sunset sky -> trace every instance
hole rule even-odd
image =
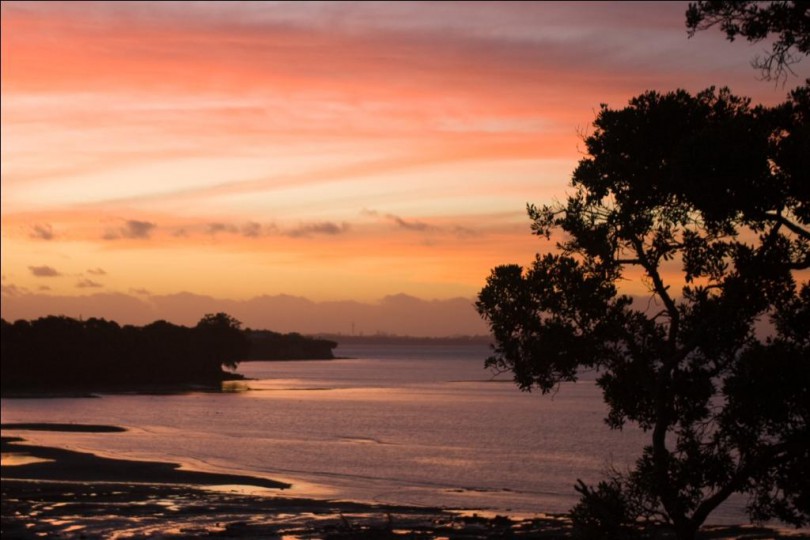
[[[287,299],[288,331],[348,331],[349,306],[371,312],[363,330],[430,334],[425,327],[376,323],[387,304],[409,304],[414,322],[425,309],[424,323],[441,312],[446,324],[436,334],[468,333],[484,329],[474,313],[465,313],[454,327],[451,304],[469,307],[492,267],[505,263],[529,263],[543,244],[530,234],[524,206],[564,198],[570,174],[582,156],[582,139],[602,102],[618,108],[644,90],[702,89],[721,85],[768,105],[783,101],[788,90],[809,75],[806,61],[784,87],[761,81],[750,63],[767,45],[727,41],[717,28],[686,37],[685,2],[614,3],[314,2],[46,2],[2,2],[2,315],[8,319],[54,314],[112,317],[124,323],[169,318],[188,324],[203,315],[198,309],[239,309],[258,300]],[[334,317],[313,322],[291,305],[335,307]],[[257,310],[244,321],[254,326],[278,325]]]

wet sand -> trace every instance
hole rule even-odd
[[[445,538],[470,539],[515,538],[561,539],[571,537],[571,524],[564,516],[545,516],[529,520],[515,520],[504,517],[465,516],[442,509],[360,504],[349,502],[283,497],[288,484],[258,477],[180,470],[176,464],[113,459],[62,449],[27,444],[22,438],[8,436],[8,431],[38,430],[103,432],[121,430],[114,426],[34,424],[4,424],[2,442],[4,461],[2,468],[2,538],[190,538],[194,537],[278,539],[385,538]],[[795,533],[750,527],[714,527],[706,529],[705,538],[797,538]],[[237,486],[254,486],[268,489],[269,495],[249,495]],[[658,531],[656,538],[672,537],[663,531]]]
[[[3,424],[2,444],[4,463],[2,469],[2,538],[38,538],[44,536],[62,538],[186,538],[190,537],[261,538],[494,538],[516,533],[522,537],[532,531],[544,538],[566,538],[570,524],[563,518],[518,522],[503,518],[484,518],[460,515],[440,509],[361,504],[350,502],[283,497],[288,484],[263,478],[182,470],[176,464],[112,459],[70,450],[27,444],[22,437],[7,436],[9,431],[21,434],[26,430],[113,432],[121,429],[113,426],[34,424]],[[246,495],[241,487],[259,487],[277,491],[277,495]]]
[[[164,484],[211,485],[247,485],[265,488],[278,489],[290,488],[289,484],[256,477],[182,470],[178,464],[115,459],[100,457],[92,454],[56,448],[23,444],[23,439],[3,436],[2,441],[2,453],[30,459],[30,463],[2,468],[2,477],[35,480],[77,481],[90,482],[132,482]]]

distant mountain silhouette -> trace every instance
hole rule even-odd
[[[441,300],[425,300],[402,294],[388,296],[375,303],[351,301],[337,301],[315,302],[302,297],[286,295],[261,296],[245,300],[218,299],[186,292],[168,295],[132,295],[116,293],[99,293],[76,297],[28,293],[4,286],[3,302],[0,306],[0,312],[5,320],[32,319],[54,313],[59,313],[75,318],[94,316],[118,321],[122,324],[143,325],[160,318],[178,324],[193,325],[202,313],[226,312],[233,315],[250,328],[270,329],[283,333],[360,335],[387,334],[433,337],[488,334],[487,328],[475,311],[473,298],[456,298]]]

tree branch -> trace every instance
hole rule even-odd
[[[778,459],[780,454],[785,455],[793,451],[800,451],[805,450],[810,442],[798,440],[800,441],[788,441],[770,446],[763,449],[754,457],[739,466],[726,485],[709,497],[703,500],[692,515],[692,520],[698,524],[702,524],[711,512],[732,494],[740,489],[750,477],[753,471],[761,467],[769,461]]]
[[[634,238],[630,240],[636,252],[640,264],[645,270],[653,283],[655,293],[662,299],[666,308],[670,318],[669,339],[670,344],[674,349],[679,329],[679,324],[680,318],[677,307],[668,292],[668,287],[664,285],[663,281],[658,272],[657,266],[650,262],[645,251],[641,239]]]
[[[775,221],[779,224],[784,226],[793,232],[806,240],[810,240],[810,230],[804,228],[799,225],[794,223],[786,218],[779,212],[775,213],[763,212],[762,215],[763,218]]]

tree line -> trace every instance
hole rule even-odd
[[[194,327],[186,327],[159,320],[144,326],[123,325],[100,318],[80,320],[64,316],[47,316],[34,320],[0,321],[0,350],[2,355],[0,365],[0,385],[3,390],[30,390],[106,388],[188,384],[218,385],[221,381],[240,377],[222,368],[235,369],[240,361],[265,355],[269,359],[287,355],[318,354],[331,359],[331,350],[336,344],[330,341],[324,346],[314,348],[305,346],[306,338],[290,339],[280,334],[244,330],[238,320],[225,313],[206,314]],[[276,338],[267,340],[268,334]]]
[[[248,330],[247,334],[250,341],[250,350],[244,361],[259,360],[295,360],[328,359],[334,358],[332,351],[339,343],[328,339],[312,338],[294,332],[286,334],[279,333],[267,330]]]

